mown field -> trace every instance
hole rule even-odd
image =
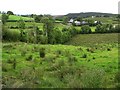
[[[30,44],[19,42],[3,42],[3,49],[2,60],[3,66],[2,64],[3,83],[3,87],[21,88],[23,87],[30,88],[48,88],[46,87],[53,88],[62,88],[66,87],[73,88],[113,88],[117,86],[117,81],[119,77],[119,74],[117,73],[118,69],[118,43],[117,35],[119,34],[88,34],[86,35],[82,34],[84,35],[79,35],[73,38],[72,41],[68,42],[69,45],[48,45],[34,44]],[[78,46],[73,46],[73,45],[77,45]]]

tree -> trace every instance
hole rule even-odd
[[[57,28],[54,29],[55,35],[55,39],[56,41],[55,42],[59,44],[63,43],[62,42],[62,34],[61,30],[60,30]]]
[[[27,33],[24,31],[25,27],[25,23],[23,19],[21,19],[18,21],[18,25],[20,30],[20,41],[26,42],[27,40]]]
[[[63,19],[63,24],[67,24],[69,19],[67,16],[64,16]]]
[[[11,11],[7,11],[7,14],[9,15],[13,15],[15,14]]]
[[[81,22],[82,21],[82,17],[78,16],[76,19],[76,20]]]
[[[44,34],[48,39],[48,43],[51,43],[51,40],[53,40],[53,36],[52,32],[53,34],[54,24],[54,19],[53,21],[52,17],[48,16],[50,17],[46,16],[43,16],[45,17],[42,17],[41,21],[44,25],[43,26]]]
[[[2,16],[2,21],[4,25],[7,21],[8,17],[8,15],[4,13],[3,13]]]
[[[84,34],[88,34],[92,32],[90,26],[89,25],[85,25],[81,27],[81,33]]]
[[[20,19],[18,22],[19,29],[25,29],[25,23],[23,19]]]
[[[35,22],[40,23],[41,19],[43,16],[44,15],[34,15]]]

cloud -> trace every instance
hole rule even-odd
[[[114,13],[118,13],[118,1],[120,0],[0,0],[0,11],[6,11],[10,10],[17,14],[29,14],[33,13],[40,14],[50,14],[54,15],[63,14],[71,13],[88,12],[99,12]]]

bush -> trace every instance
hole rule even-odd
[[[87,70],[81,75],[80,79],[82,83],[82,86],[80,87],[85,88],[101,88],[102,80],[103,77],[105,73],[105,71],[101,69],[90,69],[92,70]]]
[[[39,52],[39,56],[42,58],[46,57],[45,56],[45,48],[40,48]]]
[[[87,25],[85,25],[81,27],[81,32],[79,33],[86,34],[90,34],[92,32],[90,27]]]
[[[82,58],[87,58],[87,54],[83,54]]]
[[[68,61],[70,65],[71,65],[77,61],[76,57],[72,56],[69,56]]]
[[[28,61],[32,61],[33,60],[33,56],[31,55],[30,55],[25,59]]]
[[[12,41],[19,41],[20,39],[20,31],[15,29],[10,29],[12,30],[5,28],[4,27],[2,34],[3,32],[3,40]]]
[[[46,36],[42,35],[38,36],[38,41],[39,39],[38,44],[40,42],[42,44],[47,44],[48,42],[48,38]]]

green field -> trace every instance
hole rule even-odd
[[[3,65],[2,70],[3,68],[3,79],[4,87],[9,87],[20,88],[24,87],[29,88],[27,87],[38,88],[42,88],[46,87],[50,88],[54,87],[59,88],[69,87],[74,88],[86,88],[91,87],[96,88],[100,87],[105,88],[112,88],[116,87],[117,83],[115,81],[117,77],[115,77],[118,70],[118,52],[117,35],[119,34],[99,34],[93,35],[95,34],[92,34],[88,35],[81,35],[74,37],[77,38],[77,37],[80,39],[72,39],[73,42],[71,44],[69,41],[69,45],[48,45],[34,44],[30,44],[19,42],[3,43],[3,52],[2,57],[3,57],[2,61]],[[43,57],[39,54],[44,52],[39,50],[44,49],[45,56]],[[74,43],[78,46],[73,46],[74,44],[73,43]],[[88,40],[90,36],[91,38],[92,39]]]
[[[118,43],[118,38],[119,34],[117,33],[111,33],[109,34],[85,34],[77,35],[71,39],[71,40],[66,43],[68,45],[75,45],[79,46],[77,45],[84,46],[89,46],[93,47],[98,45],[99,47],[99,44],[111,44],[109,45],[116,43]]]
[[[114,17],[93,17],[95,18],[88,17],[90,18],[85,18],[85,21],[87,19],[92,20],[96,21],[94,20],[99,21],[103,22],[101,23],[112,24],[117,24],[119,22],[114,20],[116,20],[116,18]]]
[[[22,19],[26,21],[29,20],[27,21],[32,20],[33,21],[35,19],[32,18],[19,16],[11,15],[10,14],[8,20],[18,20]]]
[[[119,48],[118,41],[118,33],[102,33],[95,32],[96,26],[90,27],[92,31],[92,35],[90,31],[89,34],[80,34],[81,26],[74,26],[67,24],[65,24],[61,21],[57,21],[53,22],[46,18],[44,23],[36,23],[33,18],[25,17],[20,16],[10,15],[8,20],[12,20],[8,22],[3,25],[3,37],[4,39],[2,45],[2,84],[3,88],[114,88],[119,87],[118,81],[120,77],[120,72],[118,72],[118,46]],[[99,20],[103,22],[103,24],[116,24],[115,17],[96,17],[94,18],[83,18],[86,19]],[[21,19],[30,22],[23,22],[25,21],[17,22]],[[110,28],[106,27],[108,28],[104,30],[108,30]],[[58,27],[58,30],[54,29]],[[57,31],[61,29],[63,31]],[[35,26],[38,27],[39,28],[35,28]],[[117,29],[113,29],[114,31]],[[53,28],[52,26],[53,23]],[[44,26],[44,31],[43,29]],[[103,30],[105,29],[100,29]]]

